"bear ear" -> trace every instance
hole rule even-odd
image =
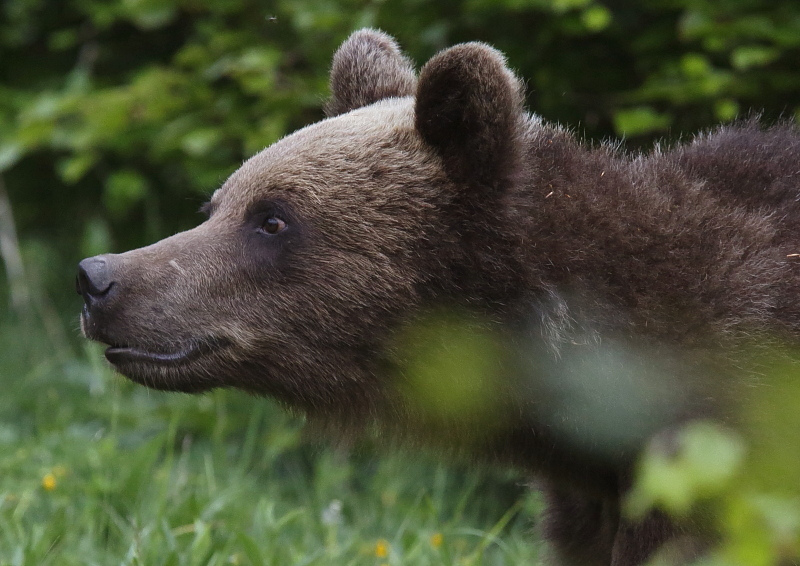
[[[334,55],[330,78],[330,85],[332,96],[325,108],[326,115],[332,117],[371,104],[385,98],[409,96],[413,95],[416,87],[416,75],[412,64],[401,52],[393,38],[382,32],[370,29],[363,29],[353,33],[343,44]]]
[[[507,67],[504,56],[490,46],[480,43],[465,43],[443,51],[434,56],[422,69],[417,90],[415,114],[416,128],[426,142],[438,149],[449,175],[462,181],[493,185],[510,173],[520,147],[518,142],[523,118],[523,84]]]

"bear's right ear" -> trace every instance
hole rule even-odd
[[[332,117],[373,103],[385,98],[409,96],[413,95],[416,87],[416,75],[411,63],[401,52],[393,38],[382,32],[370,29],[362,29],[352,34],[334,54],[330,78],[331,98],[325,107],[326,116]]]

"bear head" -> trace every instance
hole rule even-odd
[[[481,43],[462,44],[439,53],[422,68],[419,78],[391,38],[376,30],[362,30],[352,35],[334,56],[330,81],[332,96],[326,108],[328,118],[291,134],[248,160],[216,191],[203,209],[209,218],[195,228],[140,249],[85,259],[80,265],[76,288],[85,300],[80,324],[85,336],[107,344],[106,357],[118,371],[137,382],[156,389],[191,391],[227,386],[269,395],[312,412],[343,412],[373,410],[386,399],[390,387],[384,374],[389,340],[399,327],[422,309],[438,302],[482,308],[493,301],[502,302],[516,276],[505,251],[513,245],[505,234],[498,212],[504,189],[513,182],[529,117],[522,108],[522,86],[497,51]]]

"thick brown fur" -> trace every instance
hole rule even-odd
[[[437,439],[471,458],[511,463],[544,480],[550,505],[544,530],[557,562],[579,565],[639,565],[666,541],[695,551],[705,538],[699,525],[674,523],[655,512],[636,523],[619,513],[636,454],[649,437],[690,417],[718,415],[727,386],[694,379],[680,361],[760,335],[796,339],[800,330],[798,259],[800,248],[800,135],[792,124],[763,128],[754,120],[720,128],[673,149],[630,155],[608,145],[592,147],[524,110],[521,84],[498,52],[481,43],[462,44],[439,53],[422,68],[419,79],[392,39],[379,31],[356,32],[334,56],[328,119],[292,134],[250,159],[214,194],[206,208],[210,218],[196,228],[138,250],[89,258],[81,263],[77,286],[85,301],[81,326],[88,337],[108,344],[107,357],[122,374],[153,388],[188,391],[230,386],[273,397],[347,431],[378,426],[413,437],[435,427]],[[476,322],[502,334],[528,360],[498,364],[493,389],[499,391],[491,427],[467,414],[431,419],[403,393],[402,353],[396,349],[396,336],[422,313],[442,305],[471,313]],[[660,372],[631,418],[643,415],[643,426],[608,449],[590,434],[600,428],[593,415],[625,415],[626,403],[616,394],[594,414],[590,407],[608,384],[589,381],[586,406],[558,389],[597,360],[611,365],[618,392],[627,392],[656,364]]]

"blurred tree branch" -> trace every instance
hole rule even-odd
[[[3,260],[10,290],[10,304],[12,309],[20,315],[26,315],[30,309],[30,295],[25,280],[24,269],[14,222],[11,204],[5,186],[4,179],[0,175],[0,254]]]

